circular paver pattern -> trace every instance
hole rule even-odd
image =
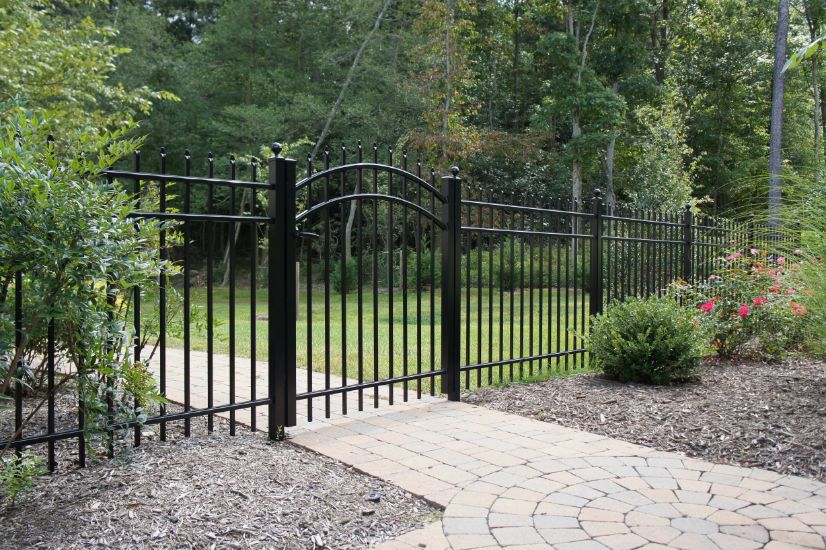
[[[826,485],[815,481],[759,470],[720,465],[671,456],[641,457],[590,456],[570,458],[542,459],[503,469],[468,485],[454,497],[445,510],[442,528],[453,549],[510,547],[517,548],[555,548],[561,550],[660,548],[693,549],[826,548]]]

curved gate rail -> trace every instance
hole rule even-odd
[[[456,240],[457,230],[450,217],[451,200],[458,205],[458,180],[457,173],[442,179],[442,190],[437,189],[435,171],[424,178],[420,161],[410,170],[407,153],[402,151],[401,166],[394,166],[392,149],[388,149],[386,163],[379,162],[378,146],[372,146],[372,162],[365,162],[363,148],[359,142],[355,162],[348,163],[346,148],[341,150],[340,165],[331,167],[330,150],[323,151],[323,167],[316,172],[309,158],[304,179],[295,183],[295,161],[276,157],[270,160],[277,203],[281,202],[285,208],[274,213],[276,219],[296,221],[294,225],[275,223],[273,239],[284,244],[276,253],[285,260],[277,273],[271,273],[271,289],[282,289],[271,297],[278,302],[282,319],[277,323],[275,348],[286,352],[278,358],[278,386],[285,390],[287,407],[273,421],[288,426],[296,424],[295,401],[305,401],[308,422],[316,413],[329,417],[334,409],[345,415],[351,406],[348,396],[355,393],[357,410],[363,410],[366,396],[375,408],[383,398],[392,404],[401,392],[401,400],[437,394],[436,379],[442,379],[441,390],[457,399],[458,392],[450,386],[446,365],[458,365],[458,359],[445,355],[443,342],[458,338],[458,322],[450,322],[457,312],[451,289],[458,264]],[[301,371],[302,381],[291,376]],[[324,402],[315,411],[316,400]]]

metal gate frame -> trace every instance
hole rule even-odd
[[[269,215],[272,220],[268,232],[272,259],[269,268],[269,416],[269,439],[281,439],[285,427],[295,426],[297,421],[296,365],[297,285],[293,269],[296,261],[296,240],[303,236],[296,227],[312,213],[341,202],[356,200],[378,200],[402,204],[430,217],[442,231],[441,244],[442,266],[440,369],[428,374],[441,376],[441,391],[452,401],[458,401],[460,393],[460,310],[459,303],[461,252],[460,230],[461,180],[458,167],[453,167],[449,176],[442,177],[441,195],[416,174],[388,164],[368,163],[361,162],[329,168],[296,183],[296,160],[281,157],[281,145],[275,142],[272,147],[273,156],[268,159],[269,175]],[[443,204],[442,220],[418,205],[391,194],[357,193],[327,200],[302,213],[296,213],[296,191],[323,177],[336,173],[362,169],[380,170],[396,174],[426,186]],[[381,384],[394,384],[396,378],[330,390],[326,393],[344,393]]]

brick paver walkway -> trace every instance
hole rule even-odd
[[[473,406],[430,398],[424,402],[415,401],[339,416],[287,431],[293,442],[342,461],[366,473],[390,481],[445,508],[443,520],[380,545],[381,550],[501,548],[520,549],[556,548],[560,550],[615,549],[769,549],[826,548],[826,485],[806,478],[779,475],[770,471],[712,464],[548,423]]]

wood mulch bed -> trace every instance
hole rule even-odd
[[[466,401],[486,407],[530,417],[667,451],[674,451],[715,462],[770,469],[781,473],[807,476],[826,482],[826,363],[794,358],[782,364],[740,363],[711,363],[705,366],[696,381],[679,386],[663,387],[617,383],[597,374],[586,374],[528,384],[516,384],[500,388],[485,388],[467,397]]]
[[[269,442],[264,435],[239,427],[239,435],[229,436],[223,421],[216,424],[216,434],[206,435],[204,418],[195,418],[192,437],[184,440],[175,428],[170,427],[170,442],[148,441],[119,461],[102,460],[84,469],[65,469],[41,478],[14,508],[5,508],[0,501],[0,548],[223,548],[365,548],[431,522],[441,514],[436,508],[399,488],[356,471],[336,461],[287,442]]]

